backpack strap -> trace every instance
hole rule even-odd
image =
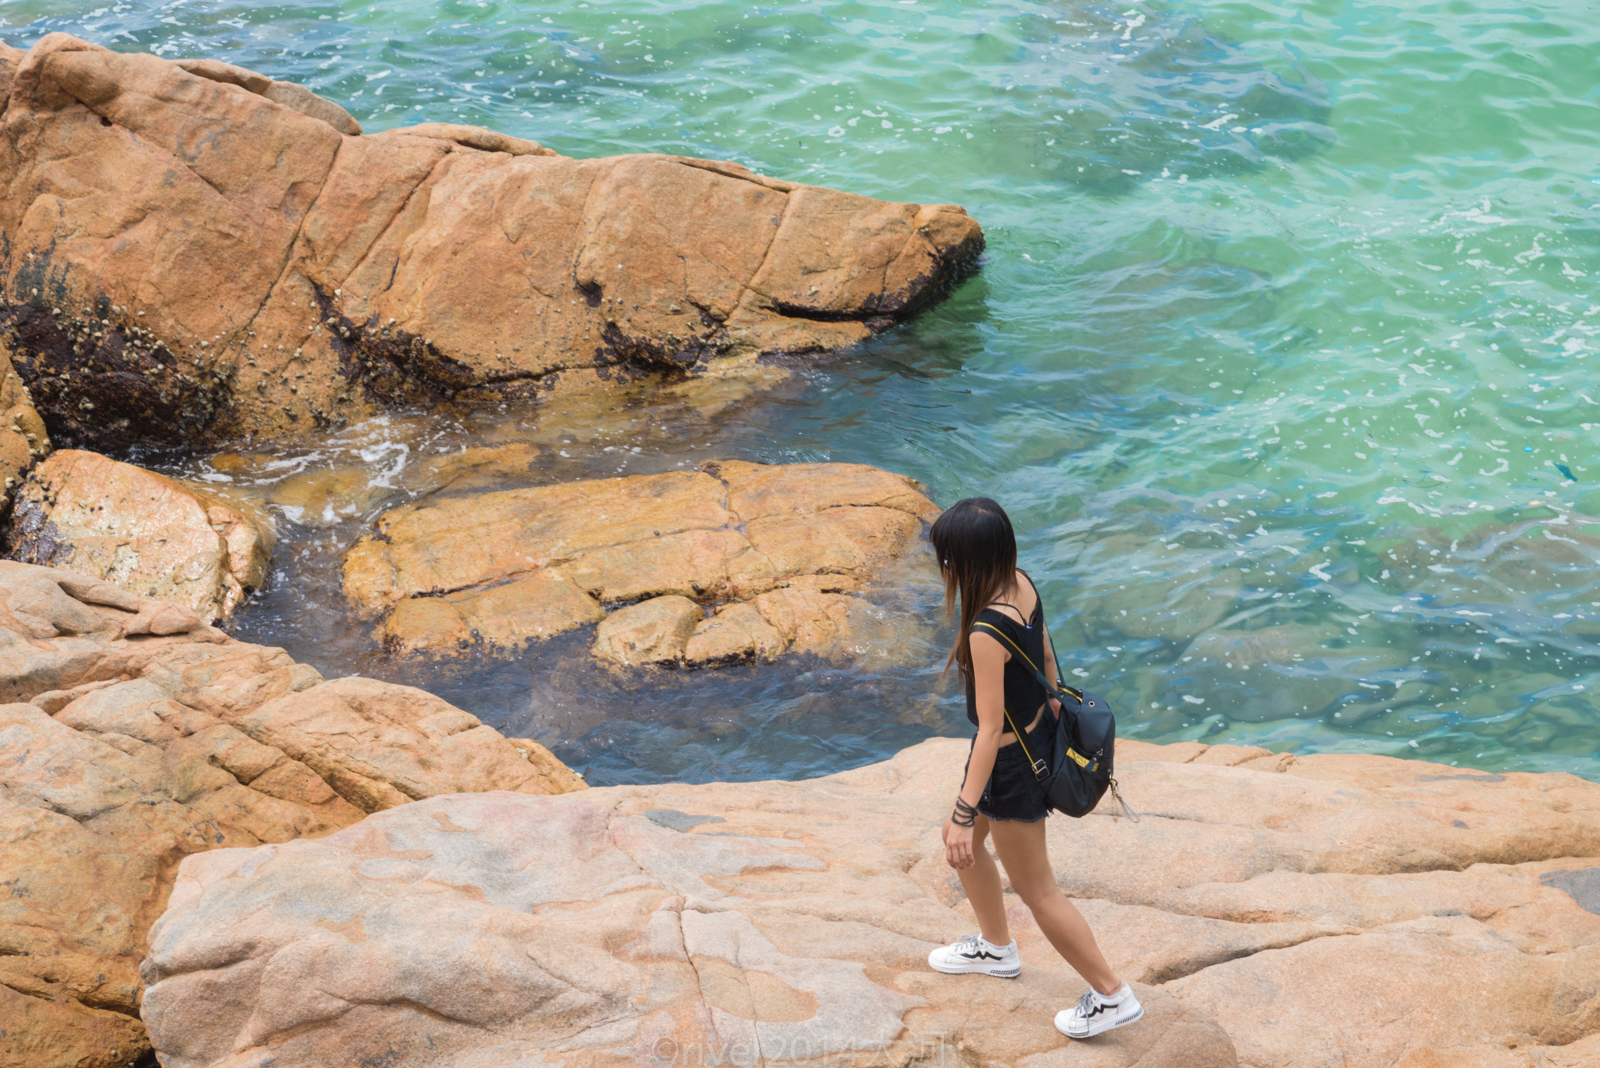
[[[1063,711],[1067,711],[1064,703],[1068,694],[1081,705],[1083,696],[1082,692],[1068,688],[1058,689],[1050,684],[1043,673],[1009,636],[989,623],[977,622],[974,627],[983,627],[1003,639],[1034,671],[1037,678],[1048,694],[1063,703]],[[1024,733],[1018,729],[1008,709],[1003,708],[1006,718],[1023,749],[1024,753],[1033,769],[1037,778],[1042,779],[1048,776],[1049,770],[1042,761],[1033,757],[1024,740]],[[1092,772],[1098,764],[1098,757],[1085,757],[1068,745],[1065,755],[1080,767]]]
[[[982,627],[990,631],[1003,640],[1033,669],[1036,676],[1048,695],[1060,701],[1065,699],[1063,692],[1077,702],[1082,703],[1082,692],[1068,687],[1058,688],[1050,683],[1042,671],[1012,639],[1000,629],[982,621],[974,623],[974,627]]]

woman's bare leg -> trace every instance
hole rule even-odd
[[[1060,890],[1049,862],[1044,819],[1032,823],[996,821],[992,825],[995,846],[1013,889],[1029,908],[1038,926],[1065,960],[1100,993],[1111,994],[1121,983],[1101,953],[1087,922]],[[977,899],[969,886],[968,894],[977,908]]]
[[[972,847],[974,863],[970,868],[958,869],[960,880],[977,918],[982,936],[993,945],[1004,946],[1011,941],[1005,914],[1002,887],[998,867],[984,843],[992,823],[980,813],[975,816]]]

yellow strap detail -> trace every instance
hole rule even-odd
[[[1066,751],[1066,755],[1082,768],[1087,767],[1089,763],[1088,759],[1069,747]]]

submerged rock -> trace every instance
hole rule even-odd
[[[134,592],[184,605],[210,621],[226,619],[248,594],[262,584],[276,536],[271,521],[254,509],[185,483],[90,452],[63,449],[36,466],[17,494],[8,541],[8,554],[12,559],[106,579]]]
[[[959,206],[892,203],[759,176],[736,164],[653,154],[580,161],[493,130],[434,123],[362,136],[343,111],[303,90],[224,64],[118,53],[55,32],[24,53],[0,45],[1,180],[0,333],[53,434],[67,444],[109,447],[140,440],[193,441],[254,434],[272,437],[351,421],[384,407],[536,395],[563,377],[624,379],[643,370],[695,371],[764,354],[820,354],[855,344],[932,302],[975,267],[983,233]]]
[[[1600,787],[1569,775],[1491,774],[1383,757],[1257,755],[1242,747],[1119,745],[1118,779],[1144,820],[1136,825],[1107,811],[1047,825],[1062,884],[1092,922],[1101,947],[1148,1007],[1144,1021],[1092,1042],[1066,1041],[1049,1020],[1086,990],[1009,893],[1006,912],[1026,965],[1016,981],[937,975],[925,965],[928,950],[976,929],[969,906],[945,860],[939,833],[967,753],[964,739],[932,739],[869,767],[808,781],[619,786],[548,799],[499,794],[437,798],[385,812],[326,838],[187,858],[168,910],[153,927],[144,1010],[163,1063],[178,1068],[280,1062],[503,1066],[544,1062],[672,1064],[776,1062],[841,1066],[934,1063],[1164,1068],[1544,1064],[1577,1067],[1600,1046],[1592,963],[1600,949],[1600,916],[1585,908],[1600,852]]]
[[[531,739],[507,740],[471,716],[420,690],[358,678],[326,681],[277,650],[231,640],[185,608],[74,573],[0,561],[0,887],[0,1064],[124,1068],[147,1046],[139,1012],[142,984],[137,971],[149,924],[164,909],[179,857],[222,846],[250,847],[329,833],[374,812],[418,798],[475,790],[555,793],[582,787],[580,779]]]
[[[603,626],[596,654],[622,663],[725,662],[734,657],[767,659],[786,649],[829,656],[848,650],[851,612],[864,616],[867,602],[847,595],[903,559],[937,509],[909,478],[853,464],[766,465],[731,461],[704,465],[700,470],[577,482],[427,500],[390,511],[345,555],[343,591],[365,618],[382,617],[377,634],[393,652],[452,651],[477,642],[506,653],[528,637],[549,636],[603,617],[604,605],[640,602]],[[687,656],[701,606],[753,601],[766,628],[730,645],[707,637]],[[657,636],[655,623],[670,617],[675,621]]]

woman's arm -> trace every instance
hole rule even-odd
[[[997,640],[985,634],[974,634],[969,638],[973,665],[975,695],[979,724],[965,780],[959,796],[968,805],[976,806],[983,794],[993,769],[1001,735],[1009,729],[1005,721],[1003,674],[1008,655]],[[953,868],[966,869],[974,863],[972,848],[974,829],[948,820],[944,829],[947,849],[947,860]]]

